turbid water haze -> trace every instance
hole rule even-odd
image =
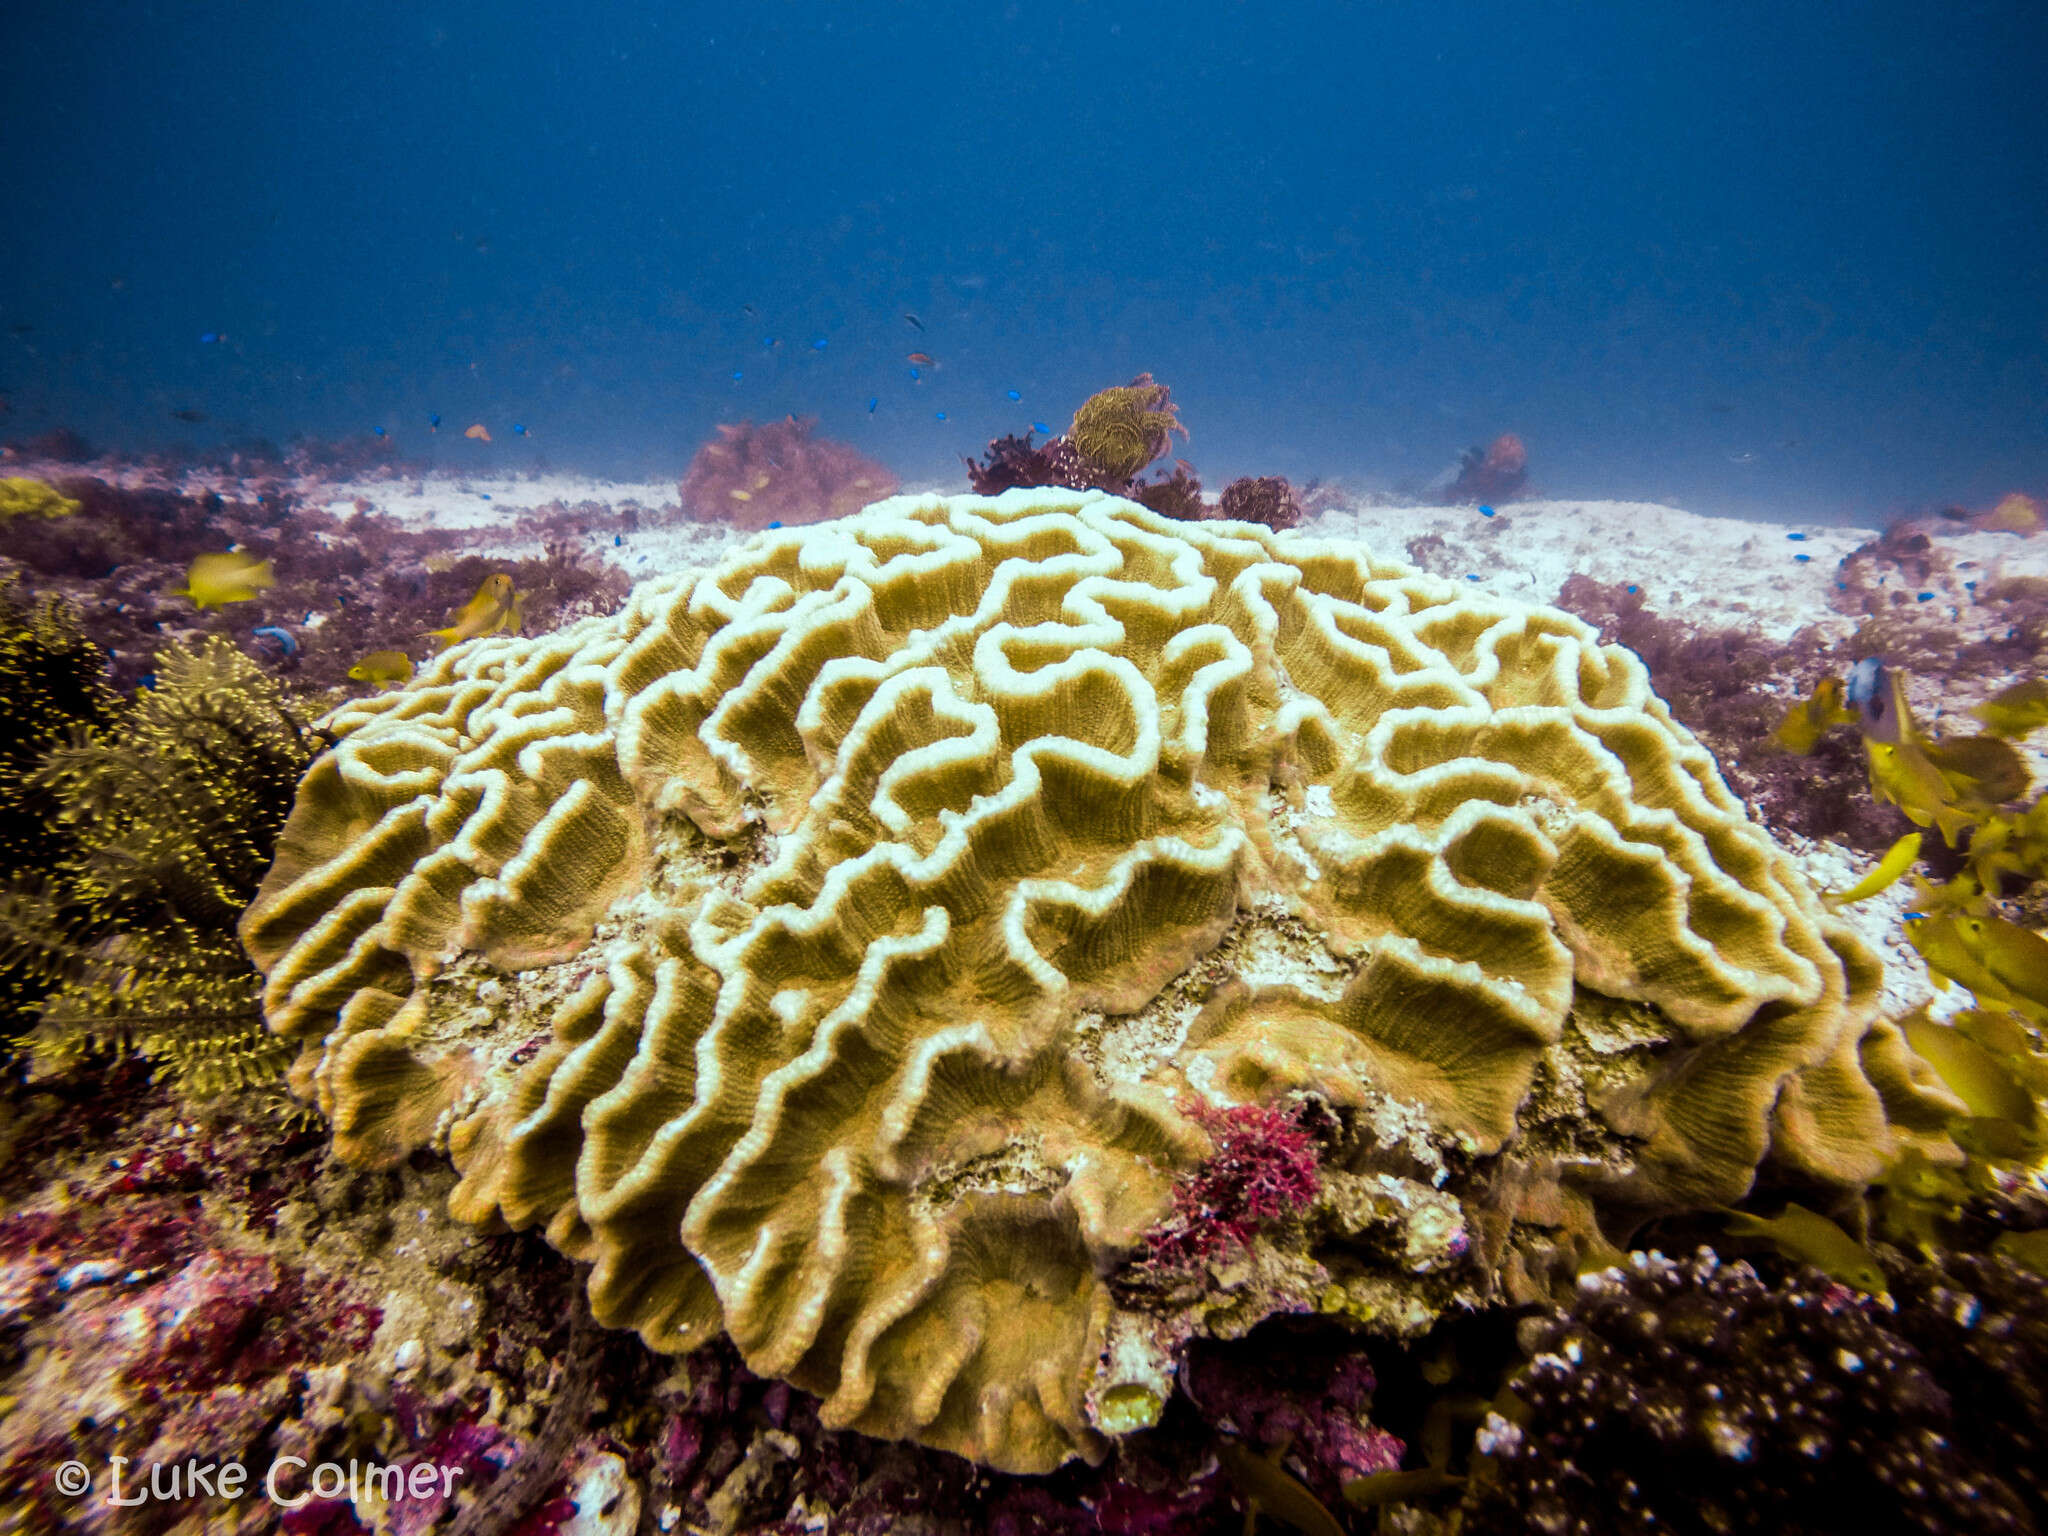
[[[0,246],[0,434],[20,439],[62,423],[111,448],[373,431],[439,463],[670,473],[719,421],[806,413],[918,480],[958,481],[958,455],[1037,420],[1061,428],[1086,392],[1148,369],[1175,387],[1205,480],[1258,471],[1416,487],[1503,430],[1527,441],[1534,488],[1563,495],[1663,498],[1702,510],[1863,521],[2048,487],[2048,12],[2034,0],[1925,4],[922,3],[695,5],[83,3],[9,6],[0,29],[14,85],[0,101],[9,237]],[[489,448],[458,438],[472,419],[493,426]]]

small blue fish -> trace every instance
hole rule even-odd
[[[737,383],[743,380],[743,370],[734,369],[731,374],[732,381]]]
[[[1795,563],[1806,563],[1811,561],[1812,555],[1802,553],[1794,556]]]
[[[870,415],[874,414],[878,406],[879,396],[871,397],[867,403],[867,410]]]
[[[622,535],[615,534],[614,539],[614,548],[623,547],[623,540]]]
[[[387,436],[387,430],[380,425],[373,428],[373,435],[379,438],[383,438]]]
[[[783,526],[780,520],[773,520],[767,526],[769,530],[778,530]]]
[[[913,366],[908,369],[909,378],[913,381],[921,381],[921,372],[917,367]]]
[[[947,420],[947,413],[943,410],[939,410],[935,412],[935,419],[942,422]]]
[[[488,501],[492,499],[491,493],[479,493],[481,499]]]
[[[252,635],[274,641],[281,649],[286,658],[297,656],[299,649],[298,641],[286,630],[280,627],[267,625],[255,627],[252,631]]]
[[[1496,516],[1496,512],[1493,507],[1486,505],[1480,505],[1477,509],[1481,516],[1489,518]]]
[[[1040,421],[1035,421],[1031,424],[1033,431],[1049,436],[1052,436],[1052,429],[1046,424]]]
[[[771,336],[762,338],[761,346],[765,350],[772,350],[778,347],[780,343],[779,339]]]
[[[1006,396],[1009,400],[1014,402],[1021,401],[1021,395],[1019,391],[1015,389],[1010,389],[1006,391]]]
[[[209,331],[201,334],[199,338],[200,344],[205,345],[216,344],[224,339],[222,333]]]
[[[437,432],[442,419],[439,412],[429,413],[428,420],[430,432]]]
[[[522,423],[514,422],[511,429],[514,435],[523,436],[527,434],[527,427]]]
[[[1787,539],[1795,542],[1806,541],[1807,535],[1802,532],[1794,532],[1786,534]]]
[[[810,345],[812,350],[821,352],[827,349],[828,342],[826,338],[821,336],[813,339]]]

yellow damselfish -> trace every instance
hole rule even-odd
[[[1918,744],[1910,740],[1887,742],[1866,737],[1865,745],[1872,788],[1879,798],[1898,806],[1911,821],[1922,828],[1933,824],[1953,847],[1964,830],[1979,818],[1959,806],[1955,790]]]
[[[1972,711],[1994,735],[2004,737],[2021,737],[2048,723],[2048,679],[2035,678],[2019,682],[2001,691]]]
[[[260,592],[276,584],[271,562],[244,551],[202,554],[191,562],[184,587],[172,589],[171,595],[188,597],[199,609],[220,607],[229,603],[253,600]]]
[[[1820,680],[1810,697],[1794,705],[1781,720],[1774,733],[1775,740],[1800,756],[1811,753],[1827,730],[1835,726],[1855,723],[1859,717],[1845,702],[1843,684],[1839,677],[1829,676]]]
[[[2035,1125],[2038,1112],[2034,1098],[1994,1054],[1954,1027],[1932,1021],[1923,1008],[1899,1022],[1908,1043],[1938,1074],[1974,1116],[2008,1120],[2028,1130]]]
[[[1886,1276],[1873,1253],[1834,1222],[1793,1202],[1778,1217],[1767,1219],[1746,1213],[1727,1211],[1727,1231],[1731,1236],[1767,1239],[1784,1257],[1816,1268],[1838,1282],[1876,1297],[1888,1295]]]
[[[357,681],[377,683],[410,681],[414,674],[414,664],[404,652],[397,650],[381,650],[364,656],[349,669],[348,676]]]
[[[1962,801],[1988,806],[2018,799],[2031,787],[2031,775],[2023,759],[2009,743],[1989,734],[1920,741],[1918,745]]]
[[[1919,859],[1922,843],[1922,834],[1915,832],[1899,838],[1867,875],[1843,891],[1827,895],[1823,900],[1832,908],[1856,903],[1877,895],[1898,881]]]
[[[511,575],[501,572],[487,577],[467,604],[453,616],[454,622],[446,628],[428,632],[425,637],[434,639],[439,649],[482,635],[504,632],[518,633],[523,616],[524,594],[516,593]]]
[[[1310,1536],[1344,1536],[1343,1529],[1319,1499],[1304,1485],[1279,1465],[1285,1446],[1263,1458],[1239,1442],[1226,1440],[1216,1443],[1216,1457],[1233,1484],[1256,1511],[1283,1521]]]

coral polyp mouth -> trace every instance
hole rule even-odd
[[[1277,1310],[1317,1310],[1401,1334],[1488,1293],[1537,1294],[1616,1219],[1737,1199],[1766,1164],[1848,1188],[1874,1175],[1904,1074],[1866,1076],[1859,1050],[1874,1021],[1877,967],[1725,790],[1711,759],[1654,698],[1640,663],[1565,614],[1483,598],[1342,546],[1236,524],[1180,524],[1113,496],[1034,490],[987,498],[900,497],[841,522],[761,536],[716,567],[644,584],[622,613],[536,638],[484,637],[440,655],[408,686],[338,710],[241,934],[266,976],[266,1015],[302,1052],[293,1080],[329,1111],[343,1157],[376,1164],[444,1143],[463,1174],[453,1205],[464,1220],[535,1227],[591,1269],[594,1314],[672,1351],[727,1333],[753,1367],[819,1394],[826,1423],[939,1446],[1008,1470],[1044,1471],[1147,1421],[1187,1337],[1238,1332]],[[1321,1125],[1293,1201],[1254,1203],[1228,1245],[1188,1232],[1185,1287],[1127,1283],[1223,1144],[1210,1112],[1253,1103]]]

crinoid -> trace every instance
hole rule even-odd
[[[1107,388],[1091,396],[1077,411],[1068,434],[1080,453],[1109,478],[1126,483],[1169,449],[1173,432],[1188,437],[1166,385],[1155,383],[1149,372],[1140,374],[1130,385]]]

